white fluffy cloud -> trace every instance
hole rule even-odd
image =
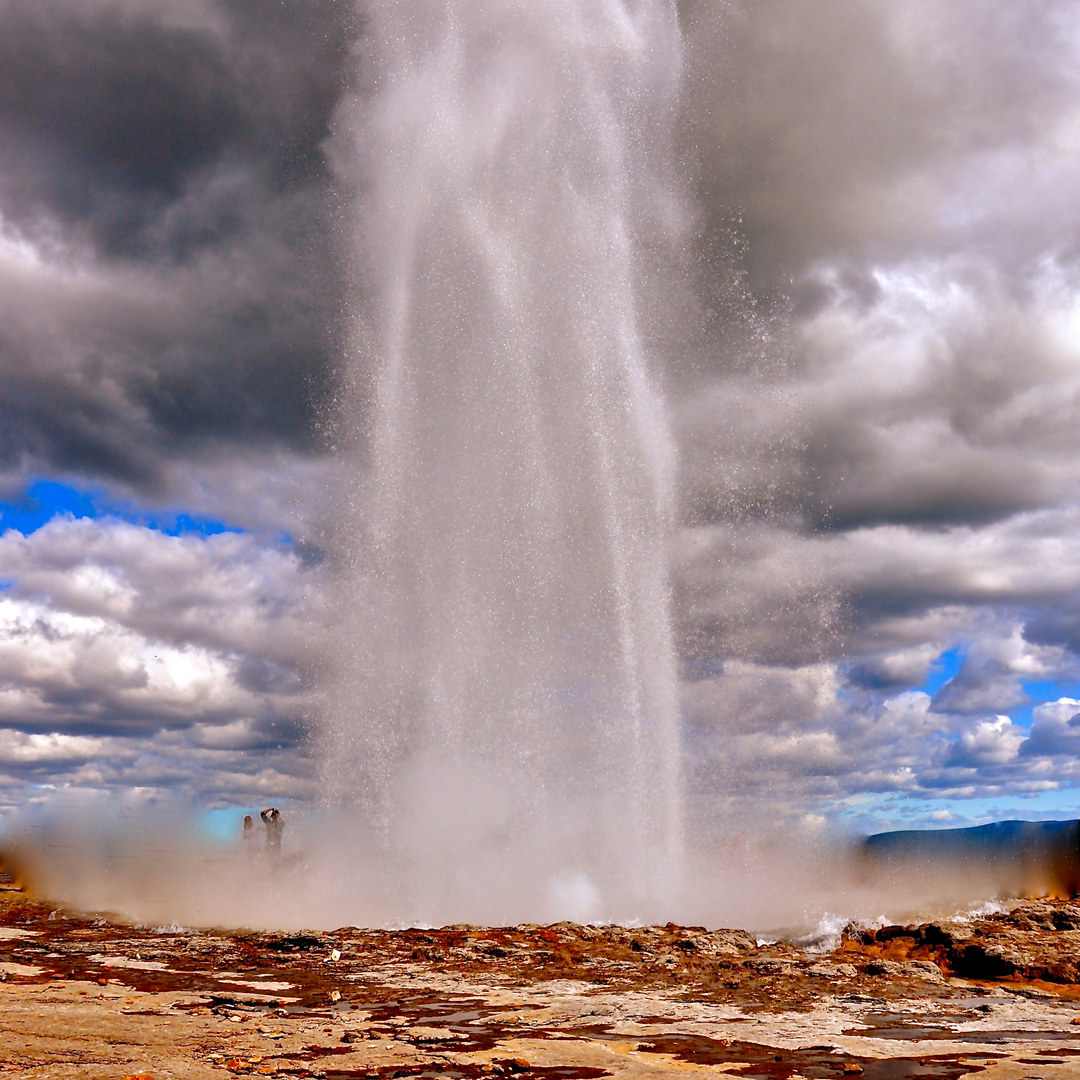
[[[0,664],[0,770],[7,774],[9,799],[16,781],[90,786],[183,788],[213,800],[237,798],[241,792],[285,795],[303,789],[306,764],[298,748],[308,677],[302,652],[315,639],[318,616],[312,598],[319,593],[292,548],[236,533],[173,536],[114,519],[82,520],[60,517],[27,537],[10,529],[0,540]]]
[[[1073,685],[1080,674],[1074,636],[1044,631],[1050,612],[1073,605],[1080,590],[1080,511],[1070,506],[1015,515],[992,523],[929,529],[912,525],[882,525],[807,535],[776,525],[698,527],[681,540],[679,568],[688,640],[713,644],[715,658],[688,665],[683,697],[700,784],[712,795],[737,790],[760,798],[828,802],[868,792],[904,792],[920,798],[961,798],[1035,794],[1072,787],[1080,774],[1080,727],[1068,725],[1079,708],[1071,698],[1035,706],[1030,727],[1003,714],[1032,705],[1026,685]],[[913,690],[931,677],[943,653],[958,652],[958,669],[933,693]],[[830,598],[836,625],[827,633],[807,621]]]
[[[297,604],[297,576],[301,571],[300,557],[283,545],[268,545],[253,535],[230,532],[204,537],[193,534],[174,536],[117,520],[59,518],[27,537],[11,529],[0,537],[0,573],[12,581],[11,595],[80,616],[109,620],[134,632],[162,641],[199,645],[224,653],[252,653],[290,661],[296,657],[308,620]]]
[[[1062,698],[1057,701],[1038,706],[1034,711],[1030,738],[1023,748],[1024,752],[1034,755],[1080,757],[1080,701],[1070,698]]]

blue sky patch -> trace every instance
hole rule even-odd
[[[923,691],[932,696],[936,694],[945,684],[957,675],[965,660],[967,651],[966,646],[960,645],[946,651],[939,655],[932,665],[926,679],[923,684],[915,689]]]
[[[208,536],[229,532],[243,532],[247,531],[215,519],[194,515],[172,508],[157,508],[140,505],[130,500],[114,499],[102,488],[80,489],[59,481],[43,479],[30,483],[21,499],[0,502],[0,532],[14,529],[26,535],[33,533],[57,516],[68,515],[77,519],[115,518],[174,536],[193,533]]]
[[[1075,788],[1063,788],[1027,795],[1014,794],[957,799],[914,798],[905,791],[847,797],[821,809],[843,830],[859,836],[875,832],[909,829],[961,828],[1004,820],[1069,820],[1080,817],[1080,792]]]

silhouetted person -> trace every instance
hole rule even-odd
[[[266,832],[266,851],[272,859],[280,856],[282,834],[284,827],[284,819],[280,811],[274,806],[261,811],[260,816],[265,826]]]
[[[243,823],[243,836],[245,856],[249,857],[253,855],[256,848],[257,841],[255,827],[251,815],[245,815]]]

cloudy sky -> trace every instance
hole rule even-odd
[[[974,11],[962,0],[684,0],[686,68],[678,141],[690,206],[686,256],[693,285],[678,344],[657,360],[679,442],[680,524],[672,555],[689,781],[704,815],[747,806],[861,829],[1080,814],[1080,12],[1066,0],[986,0]],[[339,244],[346,212],[325,153],[363,26],[343,0],[0,0],[0,816],[59,792],[179,793],[211,808],[310,798],[313,768],[304,726],[317,678],[327,580],[319,539],[334,467],[332,403],[339,372],[349,262]]]

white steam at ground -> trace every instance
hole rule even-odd
[[[528,851],[506,852],[497,864],[473,857],[461,870],[468,881],[467,904],[450,888],[437,893],[409,893],[422,852],[402,851],[390,866],[377,845],[362,842],[366,824],[339,812],[287,814],[280,859],[267,852],[258,834],[254,841],[206,839],[195,816],[176,803],[169,807],[96,807],[92,820],[85,817],[85,806],[70,802],[65,809],[39,815],[14,832],[7,847],[6,868],[35,893],[85,912],[102,913],[144,925],[222,926],[267,929],[331,929],[345,925],[397,927],[446,925],[463,921],[496,926],[569,920],[598,924],[612,921],[612,902],[588,871],[569,865],[536,887],[535,867]],[[954,916],[997,898],[1054,892],[1059,883],[1045,867],[1017,868],[993,863],[880,865],[868,859],[860,846],[818,830],[799,834],[763,833],[752,826],[715,839],[708,848],[690,848],[679,897],[622,911],[618,921],[631,926],[664,923],[746,928],[762,936],[824,947],[847,922],[883,924]]]

